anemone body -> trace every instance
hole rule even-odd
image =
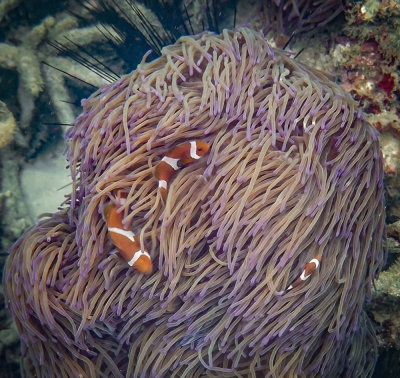
[[[103,87],[82,103],[84,109],[69,132],[70,144],[68,156],[74,186],[67,209],[43,219],[13,246],[4,276],[5,294],[21,335],[24,376],[201,377],[269,376],[274,377],[339,376],[364,377],[372,374],[376,353],[375,335],[362,307],[384,262],[384,221],[382,160],[375,131],[365,121],[355,102],[324,74],[292,60],[284,52],[272,49],[262,36],[247,28],[215,34],[207,33],[183,38],[163,49],[161,57],[147,64],[144,60],[135,71],[111,85]],[[108,202],[119,203],[125,226],[134,232],[152,256],[154,269],[150,276],[141,275],[122,261],[108,236],[102,212]],[[161,159],[179,143],[200,138],[211,146],[207,156],[178,171],[170,187],[165,203],[161,200],[154,169]],[[306,264],[318,256],[322,262],[307,280],[290,290],[286,289],[298,278]],[[118,202],[119,192],[126,194],[126,201]]]

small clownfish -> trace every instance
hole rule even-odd
[[[166,200],[168,193],[168,186],[175,172],[180,168],[184,167],[197,160],[208,152],[209,148],[209,144],[201,140],[197,140],[195,141],[185,142],[172,149],[160,162],[156,167],[155,172],[156,179],[158,177],[161,195],[164,201]]]
[[[125,230],[122,222],[123,220],[123,212],[118,213],[117,211],[118,207],[113,203],[109,203],[104,207],[104,211],[103,213],[111,240],[118,249],[123,258],[128,262],[128,264],[143,274],[148,274],[152,273],[152,262],[149,253],[145,250],[141,250],[139,241],[135,239],[135,236],[132,231]]]
[[[308,279],[311,275],[319,266],[321,262],[322,257],[323,256],[319,255],[315,258],[314,258],[307,263],[304,267],[303,271],[297,280],[291,285],[285,290],[288,291],[298,286],[304,281]]]

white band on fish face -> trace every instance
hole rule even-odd
[[[301,280],[304,281],[310,277],[312,275],[310,274],[306,276],[306,274],[305,276],[306,272],[304,269],[300,277]]]
[[[201,157],[197,154],[197,142],[195,141],[191,141],[190,144],[190,157],[197,160],[198,159]]]
[[[310,260],[308,264],[310,264],[314,263],[315,267],[312,269],[311,273],[306,276],[306,269],[304,269],[300,277],[301,280],[304,281],[310,277],[313,272],[317,269],[318,269],[319,265],[320,264],[318,259],[314,258],[311,260]]]
[[[112,227],[108,228],[109,233],[110,232],[113,232],[120,235],[124,236],[130,240],[130,241],[135,242],[134,235],[134,234],[132,231],[124,230],[120,228],[116,227]]]
[[[167,181],[165,180],[159,180],[159,188],[162,188],[167,189]]]
[[[145,251],[140,250],[136,252],[132,258],[128,263],[131,266],[133,266],[136,261],[142,256],[147,256],[150,260],[150,255]]]
[[[161,161],[163,161],[169,165],[175,170],[178,170],[179,168],[178,163],[180,159],[173,158],[166,156],[164,157],[163,157]]]
[[[320,264],[319,260],[315,258],[313,258],[310,262],[310,263],[314,263],[316,265],[315,268],[315,269],[319,269],[318,268]]]

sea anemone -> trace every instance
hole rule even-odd
[[[41,220],[13,246],[4,275],[5,295],[21,336],[23,373],[27,376],[42,376],[185,377],[284,376],[365,377],[372,374],[376,355],[375,334],[362,307],[383,264],[385,253],[382,243],[384,236],[383,170],[376,132],[367,124],[352,99],[323,73],[292,60],[286,53],[271,48],[261,34],[242,28],[217,35],[210,33],[182,37],[174,44],[163,48],[161,57],[146,63],[146,56],[134,72],[99,90],[82,103],[84,110],[68,133],[70,144],[68,156],[73,183],[72,193],[64,209]],[[135,233],[152,257],[154,268],[152,275],[142,275],[122,261],[108,235],[102,209],[112,201],[124,215],[124,225]],[[164,203],[153,171],[163,157],[180,142],[202,139],[211,147],[207,155],[176,173]],[[306,278],[303,269],[318,259],[319,263]],[[124,202],[118,196],[125,192]]]

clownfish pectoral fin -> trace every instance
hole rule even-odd
[[[105,219],[110,238],[113,243],[118,250],[120,255],[128,264],[141,273],[148,274],[152,273],[152,263],[151,258],[148,252],[141,250],[139,241],[135,237],[133,232],[124,228],[123,223],[123,212],[118,212],[118,207],[111,202],[104,207],[103,216]]]
[[[162,197],[165,203],[168,193],[169,185],[176,171],[181,168],[186,166],[200,158],[209,151],[209,146],[206,142],[199,140],[195,141],[191,141],[180,144],[170,151],[167,155],[163,157],[159,164],[156,166],[155,173],[156,178],[159,180],[159,187]]]
[[[319,267],[321,262],[322,257],[323,256],[319,255],[311,260],[305,265],[303,270],[301,274],[286,290],[287,291],[292,290],[292,289],[297,287],[303,282],[307,280]]]

